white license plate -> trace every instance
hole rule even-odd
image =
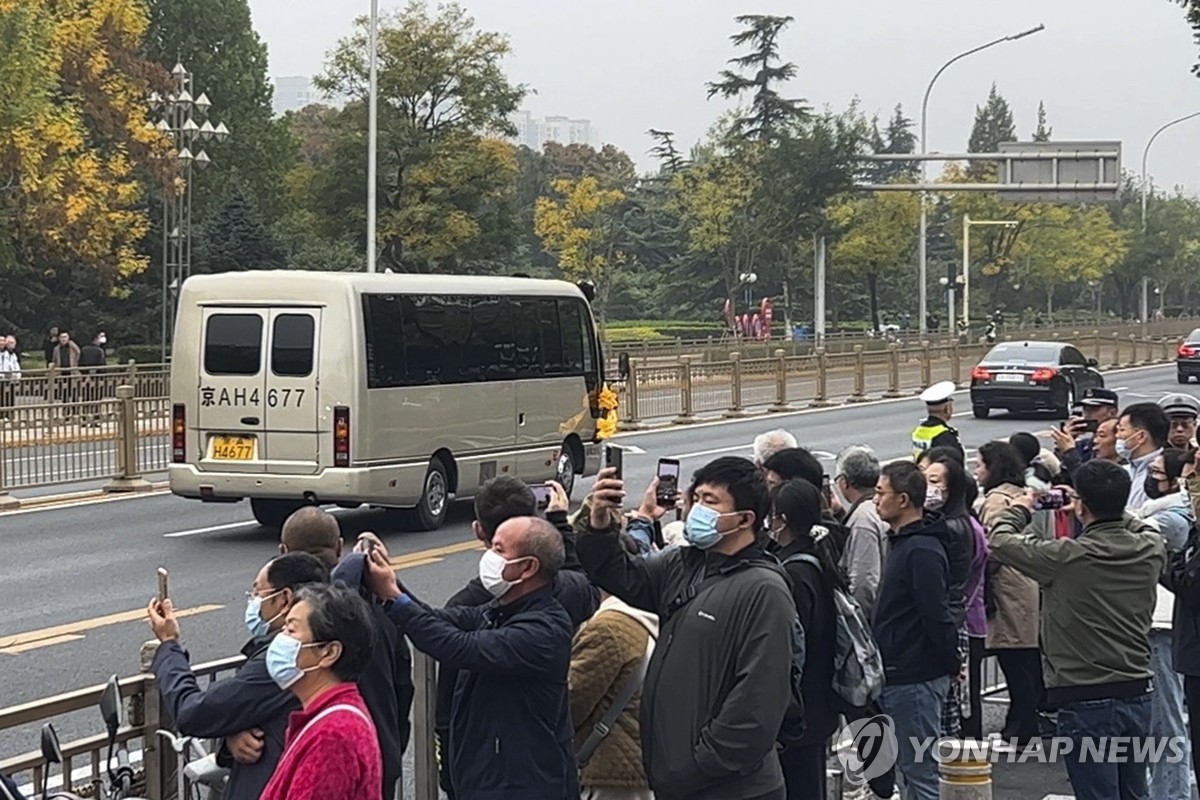
[[[1026,376],[1020,373],[998,373],[995,377],[996,382],[1025,382]]]

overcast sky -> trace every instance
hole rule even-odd
[[[510,78],[535,90],[524,106],[537,116],[558,114],[590,119],[602,138],[627,150],[642,167],[649,164],[647,128],[674,130],[686,145],[702,137],[723,106],[706,98],[704,86],[733,54],[729,40],[737,13],[789,14],[797,18],[781,42],[783,56],[800,67],[789,94],[841,110],[857,95],[866,111],[886,117],[898,101],[916,119],[926,84],[938,68],[953,55],[996,38],[1044,23],[1045,32],[968,57],[950,68],[936,84],[929,106],[928,149],[963,152],[976,106],[983,102],[993,80],[1012,106],[1020,139],[1028,139],[1035,125],[1038,102],[1044,100],[1055,139],[1121,140],[1125,169],[1137,172],[1147,138],[1163,123],[1200,109],[1200,81],[1188,71],[1198,54],[1180,8],[1164,0],[880,0],[786,2],[778,0],[462,0],[481,27],[509,34],[514,52],[506,65]],[[350,30],[354,14],[368,12],[369,0],[250,0],[256,27],[269,46],[272,76],[319,73],[325,53]],[[1200,117],[1161,134],[1150,153],[1150,171],[1157,185],[1183,184],[1189,192],[1200,194],[1200,124]],[[379,0],[384,11],[402,7],[400,0]]]

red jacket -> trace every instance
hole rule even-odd
[[[287,730],[285,751],[260,800],[382,800],[382,763],[377,734],[366,706],[355,684],[346,683],[319,696],[309,707],[291,714]]]

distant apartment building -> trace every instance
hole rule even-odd
[[[322,94],[312,83],[311,78],[302,76],[290,76],[274,78],[273,110],[275,114],[281,116],[291,111],[297,111],[313,104],[327,102]]]
[[[595,144],[595,132],[591,122],[584,119],[572,119],[565,116],[547,116],[537,120],[529,111],[519,111],[510,118],[518,132],[515,138],[517,144],[526,146],[534,150],[541,150],[545,142],[554,142],[562,144]]]

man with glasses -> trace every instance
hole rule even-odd
[[[301,708],[294,694],[281,690],[267,670],[266,653],[271,641],[284,627],[285,619],[301,586],[329,583],[329,571],[319,559],[309,553],[288,553],[267,563],[259,572],[246,596],[245,625],[251,638],[241,652],[248,658],[235,675],[202,688],[191,668],[188,653],[179,642],[181,628],[171,608],[161,609],[156,598],[148,607],[149,623],[160,644],[150,665],[165,703],[181,735],[224,740],[217,758],[219,765],[232,768],[224,800],[257,800],[265,789],[283,752],[289,714]]]
[[[1186,450],[1196,447],[1197,420],[1200,416],[1200,402],[1196,398],[1186,394],[1177,393],[1167,395],[1160,400],[1158,405],[1168,417],[1170,424],[1168,443],[1171,447]]]

